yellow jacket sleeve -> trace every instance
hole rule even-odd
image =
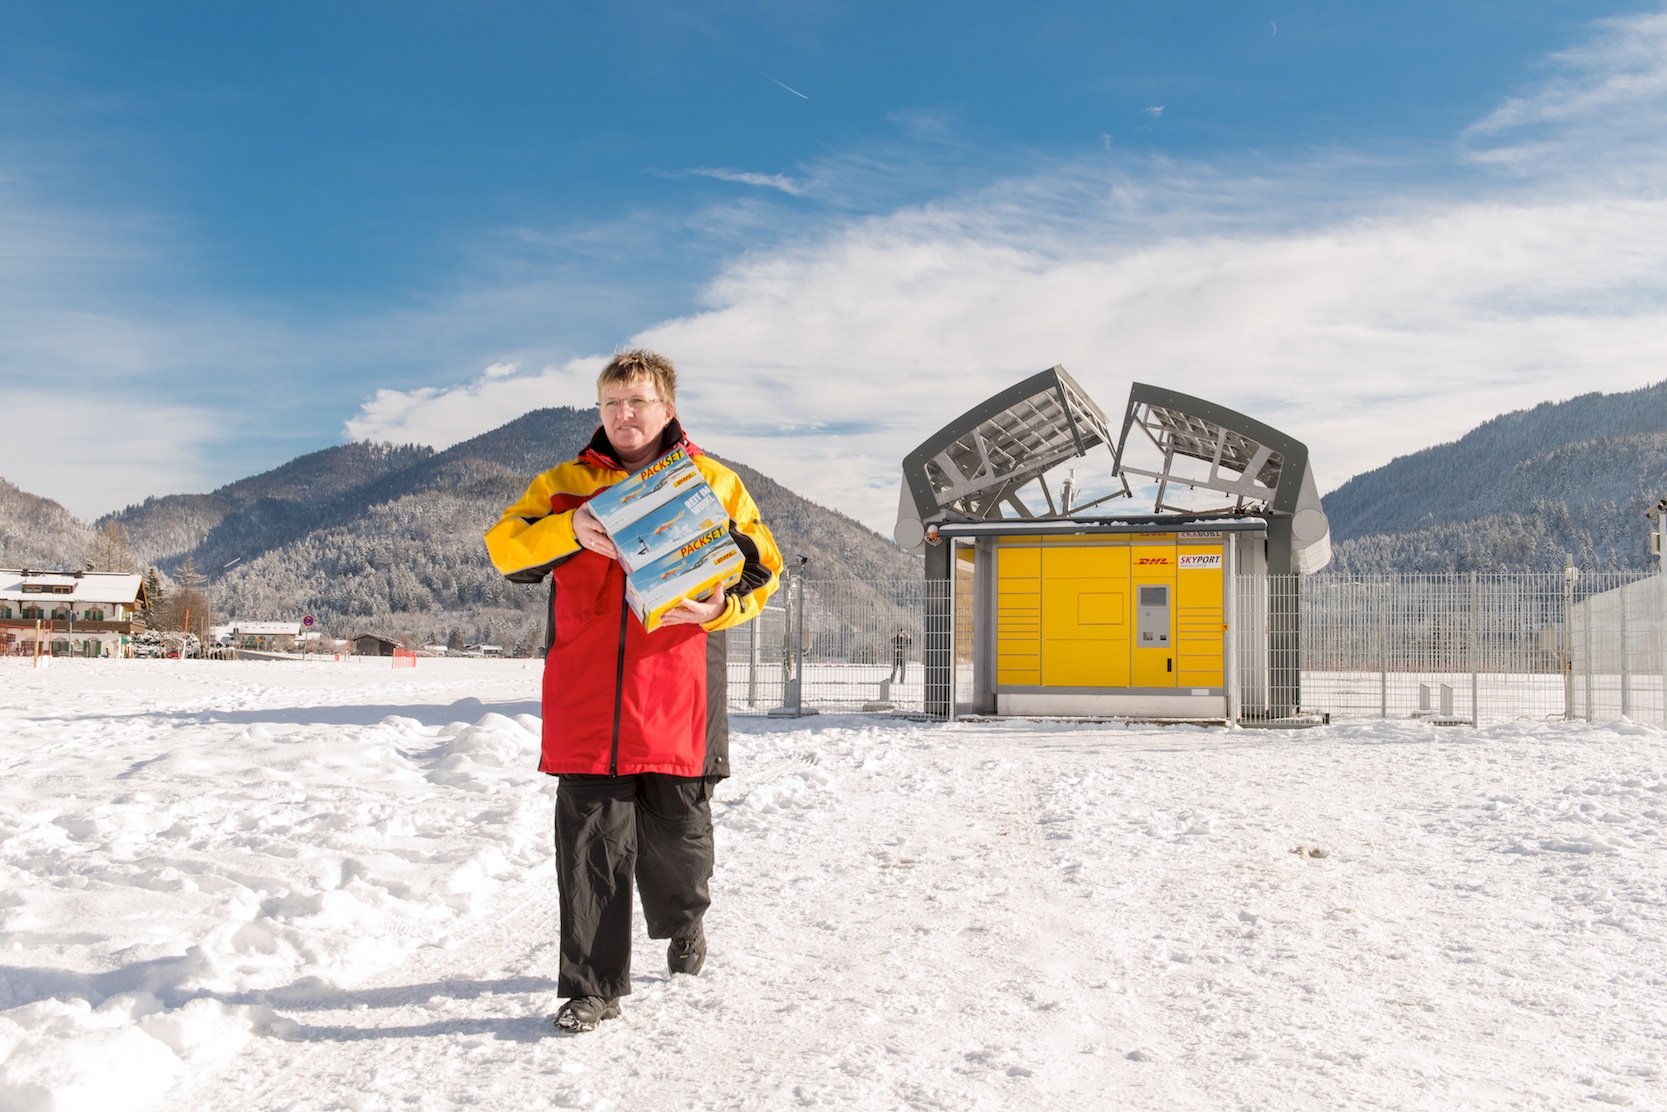
[[[759,616],[767,600],[779,586],[783,562],[773,535],[761,519],[756,505],[739,478],[733,471],[704,457],[701,468],[707,480],[726,508],[731,521],[731,537],[747,558],[741,581],[725,593],[725,608],[718,616],[703,624],[703,628],[713,632],[741,624]]]
[[[573,509],[583,500],[563,490],[559,478],[560,467],[536,477],[522,496],[504,511],[499,521],[486,532],[484,539],[490,558],[499,572],[513,579],[536,580],[542,578],[549,568],[580,551],[572,524]]]

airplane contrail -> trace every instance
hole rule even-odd
[[[803,99],[810,99],[807,95],[773,77],[759,70],[761,76],[789,92]]]

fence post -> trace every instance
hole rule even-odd
[[[1658,584],[1657,601],[1656,626],[1658,649],[1658,669],[1660,673],[1662,697],[1662,723],[1667,726],[1667,567],[1657,572],[1656,580]]]
[[[1237,543],[1229,533],[1224,546],[1224,588],[1227,594],[1224,604],[1224,684],[1227,696],[1227,718],[1229,725],[1239,726],[1243,715],[1242,696],[1239,686],[1239,657],[1238,640],[1241,623],[1239,615],[1239,589],[1237,555]]]
[[[1387,718],[1388,692],[1388,631],[1390,604],[1393,595],[1386,583],[1378,593],[1380,602],[1377,625],[1377,636],[1380,678],[1380,718]]]
[[[1630,719],[1632,715],[1631,659],[1628,612],[1630,591],[1623,587],[1616,596],[1619,605],[1620,627],[1620,662],[1621,710],[1622,716]]]
[[[762,614],[758,618],[746,625],[749,635],[749,659],[747,697],[747,705],[751,708],[757,708],[758,675],[761,659],[758,629],[762,624]]]
[[[1572,721],[1575,717],[1574,701],[1573,656],[1573,628],[1574,614],[1573,589],[1579,572],[1569,563],[1563,570],[1564,602],[1560,639],[1561,657],[1560,662],[1564,678],[1565,720]]]
[[[1584,720],[1588,723],[1593,722],[1594,687],[1592,634],[1593,620],[1597,609],[1595,596],[1589,595],[1582,626],[1585,688],[1584,695]]]
[[[1479,678],[1481,637],[1480,633],[1481,613],[1479,584],[1477,572],[1472,571],[1470,575],[1470,646],[1472,726],[1479,726]]]
[[[794,631],[792,655],[794,676],[790,692],[792,712],[796,715],[803,714],[803,684],[805,660],[804,653],[804,575],[802,570],[792,578]]]
[[[781,643],[781,658],[782,686],[780,714],[788,715],[795,714],[798,701],[798,664],[795,650],[792,644],[796,609],[795,601],[797,576],[791,568],[782,572],[785,589],[781,594],[783,606],[783,619]]]

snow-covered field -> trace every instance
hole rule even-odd
[[[1667,1108],[1667,732],[1625,723],[1604,728],[1528,722],[1469,730],[1396,721],[1288,732],[1024,722],[935,724],[854,717],[735,721],[735,777],[720,789],[711,957],[701,978],[667,978],[661,945],[642,938],[625,1017],[585,1036],[556,1034],[554,882],[549,844],[554,782],[535,773],[537,667],[522,662],[425,660],[405,671],[375,663],[0,661],[0,1109],[780,1109]]]

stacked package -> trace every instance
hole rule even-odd
[[[647,630],[657,629],[665,613],[686,599],[703,597],[720,584],[726,587],[739,581],[745,558],[730,537],[728,513],[684,449],[679,447],[592,498],[587,504],[608,533],[627,573],[627,601]]]

